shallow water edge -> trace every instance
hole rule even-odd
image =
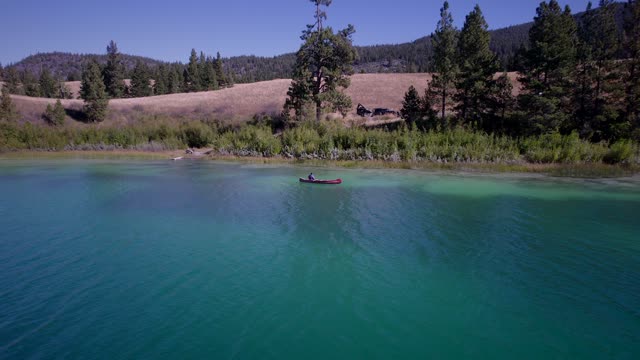
[[[185,155],[183,150],[153,152],[132,150],[113,150],[109,151],[30,151],[0,152],[0,161],[12,159],[20,160],[61,159],[144,160],[165,160],[169,161],[177,157],[183,157],[178,161],[192,161],[196,160],[246,163],[253,164],[281,164],[298,165],[308,167],[334,168],[427,170],[482,173],[510,173],[539,174],[554,177],[587,178],[637,178],[640,182],[640,164],[623,164],[611,165],[598,163],[565,164],[559,163],[547,164],[525,163],[441,163],[426,161],[400,161],[396,162],[377,160],[349,160],[297,159],[281,157],[244,157],[218,154],[199,156]]]

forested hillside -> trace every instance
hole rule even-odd
[[[51,53],[40,53],[29,56],[17,63],[7,67],[13,67],[19,72],[27,71],[33,74],[37,77],[40,75],[40,71],[44,68],[48,69],[54,77],[69,81],[76,81],[80,80],[83,64],[93,59],[102,65],[107,64],[107,54],[98,55],[94,54],[78,54],[59,52],[53,52]],[[128,72],[132,71],[138,61],[145,63],[148,67],[154,67],[163,63],[162,61],[140,56],[122,54],[122,60],[125,67]]]
[[[431,71],[432,47],[430,36],[426,36],[409,43],[367,46],[357,46],[358,58],[354,66],[355,73],[398,73],[427,72]],[[231,74],[236,83],[245,83],[290,77],[295,60],[295,54],[290,53],[272,57],[242,56],[223,58],[225,70]],[[19,71],[27,70],[37,77],[42,68],[46,68],[57,77],[64,80],[79,80],[82,64],[91,59],[97,60],[101,64],[106,64],[106,55],[76,54],[55,52],[32,55],[13,65]],[[491,48],[501,60],[502,67],[506,70],[519,70],[516,58],[519,49],[528,43],[529,32],[532,22],[491,31]],[[122,58],[127,72],[131,72],[139,59],[152,69],[163,62],[148,58],[123,54]],[[622,3],[618,3],[616,13],[618,27],[621,33],[624,7]],[[584,12],[574,15],[578,21],[583,18]]]

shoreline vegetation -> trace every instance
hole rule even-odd
[[[300,164],[306,166],[320,166],[354,168],[420,169],[429,170],[528,173],[538,173],[556,176],[583,177],[623,177],[640,173],[640,145],[631,141],[593,143],[580,139],[577,134],[563,135],[557,133],[521,138],[489,134],[459,128],[438,132],[425,132],[402,125],[394,129],[368,129],[346,126],[338,121],[306,122],[291,128],[283,127],[280,123],[268,117],[256,119],[250,124],[234,125],[213,121],[192,121],[179,123],[155,119],[137,121],[131,125],[118,127],[94,125],[74,127],[35,126],[29,123],[0,123],[0,159],[49,158],[83,158],[94,159],[117,158],[164,160],[178,157],[271,164]],[[185,154],[185,149],[209,149],[194,155]]]
[[[260,157],[212,154],[201,156],[185,156],[183,150],[147,151],[115,149],[113,150],[69,150],[57,151],[23,150],[7,152],[0,152],[0,160],[76,159],[91,160],[131,160],[170,161],[177,156],[183,156],[185,161],[212,161],[238,163],[270,165],[286,165],[325,168],[366,169],[394,170],[445,171],[496,174],[502,173],[509,174],[537,174],[558,177],[585,178],[614,178],[631,177],[640,174],[640,165],[617,165],[588,163],[570,164],[558,163],[550,164],[514,163],[510,164],[502,163],[437,163],[426,161],[402,161],[394,162],[375,160],[362,161],[352,160],[294,159],[280,156],[272,157]]]

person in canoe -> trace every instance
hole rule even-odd
[[[315,181],[316,180],[314,175],[312,174],[314,173],[310,173],[308,176],[308,180],[313,181]]]

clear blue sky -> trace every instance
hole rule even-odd
[[[309,0],[282,0],[268,1],[246,0],[153,0],[114,0],[106,1],[84,0],[2,0],[0,22],[0,61],[4,66],[34,53],[56,51],[80,53],[104,53],[106,46],[111,39],[116,41],[121,52],[170,61],[186,61],[192,47],[212,55],[219,50],[223,56],[248,55],[272,56],[297,50],[300,43],[299,36],[306,23],[312,22],[313,6]],[[431,33],[435,27],[442,1],[422,0],[398,0],[384,1],[362,0],[334,0],[328,10],[329,24],[335,28],[341,28],[351,22],[356,28],[354,44],[365,45],[409,42]],[[471,11],[476,2],[480,4],[491,29],[532,21],[539,0],[450,0],[455,22],[461,27],[466,13]],[[569,4],[574,12],[584,11],[588,0],[559,0],[562,5]]]

